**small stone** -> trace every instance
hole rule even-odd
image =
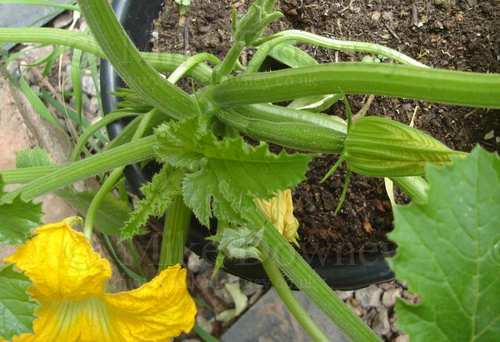
[[[321,194],[321,198],[323,205],[323,207],[327,210],[335,210],[336,206],[336,200],[332,193],[328,192],[324,192]]]
[[[58,28],[63,28],[69,26],[73,21],[73,12],[68,12],[70,11],[66,12],[65,12],[54,19],[53,23],[53,27]]]
[[[305,207],[305,211],[310,214],[315,212],[316,211],[316,207],[311,203],[307,203]]]
[[[202,33],[208,33],[210,30],[210,26],[208,25],[204,25],[200,27],[199,28],[199,32]]]
[[[379,306],[382,293],[382,289],[381,289],[374,285],[369,285],[371,286],[356,291],[355,293],[355,297],[363,307],[367,308],[371,307],[375,307]]]
[[[371,18],[372,20],[376,22],[380,20],[381,16],[381,13],[377,11],[376,11],[372,13]]]
[[[383,308],[381,308],[375,317],[372,322],[372,328],[376,334],[377,333],[380,336],[384,335],[388,335],[391,331],[387,309]]]
[[[89,75],[84,75],[81,80],[82,88],[83,92],[90,96],[96,96],[97,94],[96,88],[92,77]]]
[[[400,297],[400,290],[398,289],[390,289],[384,293],[382,297],[382,303],[385,307],[389,308],[395,305],[396,301],[396,298]]]
[[[213,329],[211,322],[206,319],[203,315],[200,314],[196,316],[196,323],[206,331],[210,334],[212,333],[212,329]]]
[[[393,16],[392,12],[386,11],[384,11],[382,15],[382,18],[387,21],[391,21],[393,20]]]
[[[241,289],[244,294],[248,297],[252,296],[253,295],[263,289],[263,286],[252,282],[241,279]]]
[[[420,301],[419,300],[418,296],[408,291],[403,291],[401,297],[405,299],[409,302],[413,304],[416,304]]]
[[[194,253],[190,253],[189,258],[188,256],[188,261],[187,265],[189,270],[194,273],[199,273],[202,269],[202,260],[198,255]]]
[[[84,96],[83,99],[83,103],[84,111],[89,114],[93,117],[98,113],[99,109],[99,103],[96,97],[90,97]]]
[[[352,298],[354,294],[354,291],[336,291],[336,293],[338,296],[340,298],[345,301],[346,300]]]
[[[404,335],[401,335],[397,336],[394,340],[394,342],[409,342],[410,340],[408,335],[402,334]]]
[[[495,133],[494,130],[492,130],[490,131],[484,135],[484,139],[487,140],[493,139],[495,137]]]

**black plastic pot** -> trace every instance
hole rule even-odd
[[[393,278],[393,274],[384,259],[384,254],[368,247],[364,250],[352,252],[347,256],[330,257],[326,259],[316,255],[303,255],[310,264],[325,280],[333,288],[346,290],[364,287],[374,283],[386,281]],[[162,8],[163,0],[115,0],[113,4],[116,14],[123,26],[139,49],[148,50],[152,23]],[[214,261],[216,254],[216,247],[210,242],[204,239],[214,231],[205,227],[194,219],[189,234],[188,247],[203,258]],[[117,88],[122,87],[123,83],[115,73],[111,65],[104,60],[101,65],[101,93],[104,109],[106,113],[116,108],[117,99],[111,95]],[[228,272],[254,282],[263,284],[269,282],[258,260],[234,260],[226,262],[223,269]],[[144,169],[134,166],[127,167],[125,174],[131,190],[138,193],[140,185],[150,178],[157,169],[157,165],[151,164]],[[128,122],[124,120],[113,124],[107,128],[112,139],[123,129]],[[386,255],[393,254],[393,250],[388,250]]]

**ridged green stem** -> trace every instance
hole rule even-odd
[[[365,63],[343,63],[327,64],[238,76],[228,79],[220,84],[207,87],[200,92],[199,97],[206,107],[217,105],[225,107],[247,104],[277,102],[291,100],[302,97],[316,95],[325,95],[333,93],[356,94],[370,94],[408,98],[441,103],[475,107],[500,108],[500,74],[490,74],[454,71],[424,68],[405,65]]]
[[[126,166],[121,166],[114,169],[108,177],[103,183],[92,200],[86,213],[84,228],[84,234],[90,241],[93,231],[95,218],[98,210],[107,194],[110,193],[115,185],[123,175],[123,172]],[[131,140],[133,142],[142,137],[150,121],[156,110],[152,110],[142,116],[140,123]]]
[[[356,52],[369,53],[378,56],[386,57],[401,63],[421,67],[428,67],[410,57],[403,54],[393,49],[380,45],[371,43],[339,40],[329,38],[311,33],[298,30],[289,30],[277,33],[262,40],[255,55],[253,57],[249,64],[246,72],[249,73],[257,72],[262,64],[273,48],[281,44],[292,43],[294,44],[301,43],[317,46],[329,49],[333,49],[345,52]]]
[[[125,82],[138,94],[143,97],[145,101],[173,118],[179,119],[199,112],[196,102],[192,97],[166,80],[147,62],[143,58],[118,21],[108,1],[104,0],[79,0],[80,9],[96,40],[108,59]]]
[[[105,116],[98,121],[92,125],[86,128],[79,138],[78,142],[73,149],[72,153],[69,160],[74,161],[78,160],[80,153],[90,137],[97,131],[113,122],[123,118],[133,116],[137,116],[137,113],[123,112],[114,112]]]
[[[262,265],[274,288],[283,302],[290,312],[309,335],[313,341],[319,341],[328,342],[329,340],[314,322],[308,313],[298,301],[290,289],[280,270],[268,256],[263,256]]]
[[[103,152],[85,159],[63,166],[59,166],[55,171],[34,180],[17,190],[5,196],[5,201],[11,200],[17,195],[22,194],[22,198],[26,200],[30,200],[36,197],[52,191],[75,182],[118,167],[154,158],[155,155],[154,146],[156,139],[153,135],[136,141],[125,144],[108,151]]]
[[[47,45],[60,45],[74,48],[85,52],[90,53],[102,58],[106,58],[105,54],[94,39],[88,35],[80,32],[75,32],[62,29],[50,28],[24,28],[0,28],[0,43],[35,43]],[[172,72],[181,64],[187,60],[188,56],[177,54],[141,52],[141,56],[154,68],[159,72]],[[211,68],[205,64],[200,64],[186,73],[205,84],[209,83],[211,76]]]
[[[182,196],[177,196],[172,203],[167,211],[164,226],[161,248],[159,266],[159,271],[160,271],[170,266],[182,263],[184,252],[184,247],[186,243],[188,230],[190,226],[192,213],[190,209],[185,205]]]
[[[45,176],[50,173],[55,171],[59,168],[56,166],[47,165],[49,166],[39,166],[9,170],[0,171],[2,181],[6,184],[20,184],[27,183],[37,178]]]
[[[343,332],[348,337],[353,341],[361,341],[365,342],[374,341],[380,341],[374,333],[363,321],[352,312],[325,282],[284,238],[273,225],[269,223],[265,217],[259,211],[255,210],[250,213],[251,217],[247,217],[252,224],[248,227],[258,229],[263,229],[264,235],[259,249],[277,263],[280,269],[286,277],[327,315]]]
[[[26,5],[41,6],[58,8],[71,11],[79,11],[79,7],[76,5],[61,3],[55,2],[57,1],[41,0],[0,0],[0,4],[21,4]]]

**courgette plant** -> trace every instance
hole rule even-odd
[[[270,200],[278,193],[294,187],[303,180],[311,159],[319,154],[339,154],[339,161],[331,171],[344,161],[349,171],[369,176],[390,178],[413,199],[409,207],[395,207],[395,231],[390,235],[399,245],[398,255],[391,262],[396,274],[421,296],[420,305],[397,304],[401,327],[415,340],[492,340],[500,333],[499,262],[500,164],[498,157],[477,148],[471,155],[451,149],[422,131],[383,117],[368,116],[352,120],[348,112],[347,120],[322,113],[351,94],[368,94],[408,98],[440,103],[483,108],[500,108],[500,75],[432,69],[401,53],[376,44],[335,40],[296,30],[267,34],[266,27],[283,15],[275,9],[275,0],[256,0],[242,17],[233,17],[233,42],[223,61],[207,52],[189,56],[164,53],[156,54],[138,51],[119,24],[107,0],[79,0],[79,8],[93,35],[48,28],[0,28],[0,42],[33,43],[67,46],[109,60],[130,88],[119,91],[123,107],[87,129],[76,146],[71,161],[63,165],[41,165],[1,172],[3,183],[24,184],[15,191],[3,194],[0,214],[12,225],[0,224],[0,236],[5,243],[18,243],[28,238],[39,217],[19,207],[30,207],[32,199],[47,193],[59,191],[79,180],[108,173],[99,190],[89,201],[84,227],[85,236],[91,238],[99,209],[122,179],[124,166],[156,159],[163,168],[143,190],[144,196],[118,233],[122,239],[129,240],[142,233],[149,217],[167,215],[160,259],[160,269],[180,261],[192,212],[204,226],[217,221],[217,235],[213,237],[220,247],[219,264],[224,258],[253,257],[260,259],[278,293],[307,332],[316,340],[328,340],[291,294],[285,277],[304,293],[353,341],[373,341],[379,339],[358,317],[354,315],[277,230],[255,203],[259,200]],[[356,62],[319,64],[296,44],[305,44],[384,57],[385,63]],[[107,124],[127,116],[137,116],[126,129],[100,153],[81,159],[81,152],[90,137]],[[188,94],[175,84],[183,77],[192,77],[204,86]],[[262,64],[269,56],[289,66],[287,70],[260,72]],[[240,54],[247,48],[257,49],[247,65],[240,64]],[[294,149],[295,153],[271,153],[268,143]],[[242,136],[252,137],[259,145],[250,145]],[[166,80],[160,73],[170,73]]]

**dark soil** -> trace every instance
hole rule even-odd
[[[457,1],[447,0],[345,0],[341,1],[323,0],[282,0],[279,5],[286,17],[272,27],[274,31],[290,28],[299,29],[339,39],[373,42],[394,48],[430,66],[441,68],[483,72],[498,72],[500,64],[497,59],[494,1],[468,0]],[[394,247],[384,234],[392,229],[392,213],[382,179],[354,175],[344,204],[339,214],[333,214],[341,191],[344,173],[342,169],[321,185],[319,181],[336,160],[336,156],[326,155],[314,160],[307,175],[307,179],[294,190],[295,213],[301,224],[300,232],[302,252],[306,254],[349,254],[354,250],[375,249],[389,251]],[[426,131],[452,148],[469,152],[477,142],[490,150],[500,150],[500,114],[453,106],[435,105],[417,101],[380,97],[375,99],[369,110],[369,114],[386,116],[408,124],[415,112],[415,127]],[[153,43],[155,50],[162,51],[194,53],[208,51],[222,58],[230,45],[230,12],[233,7],[242,13],[246,8],[249,1],[211,0],[193,0],[187,30],[180,26],[176,8],[172,0],[168,0],[165,11],[154,25],[158,36]],[[360,60],[363,56],[356,54],[337,53],[319,48],[306,49],[321,62]],[[360,110],[367,98],[362,96],[352,96],[350,100],[354,111]],[[343,116],[343,105],[338,103],[330,112]]]

